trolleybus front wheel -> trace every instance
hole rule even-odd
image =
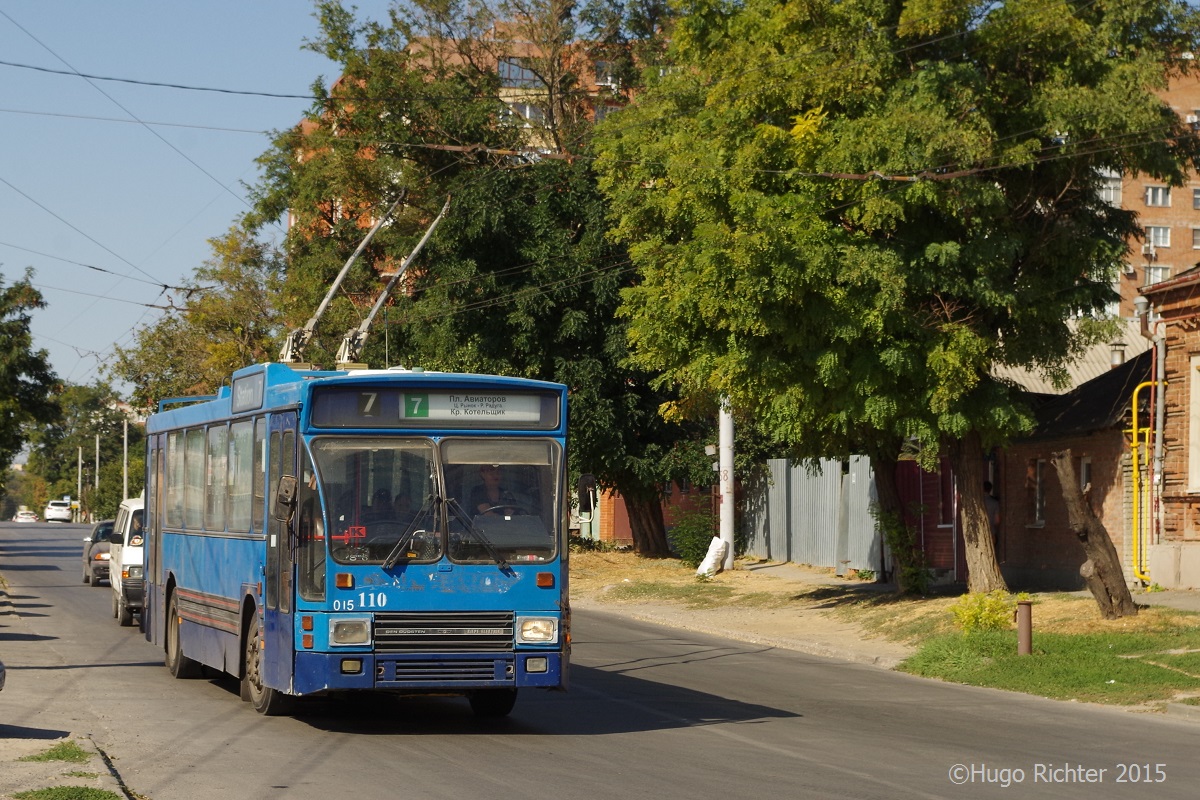
[[[261,630],[256,625],[247,632],[245,639],[243,674],[241,685],[241,699],[248,700],[256,711],[266,716],[275,716],[287,714],[292,706],[292,699],[289,695],[264,685],[262,677],[262,655],[260,645]]]
[[[486,689],[471,693],[468,697],[472,709],[475,715],[481,717],[502,717],[508,715],[514,706],[517,696],[517,689]]]

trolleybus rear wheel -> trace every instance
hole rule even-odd
[[[502,717],[508,715],[514,706],[517,695],[517,689],[487,689],[471,693],[468,697],[472,709],[476,716],[483,717]]]
[[[172,593],[170,598],[168,613],[165,622],[165,663],[172,676],[178,679],[182,679],[198,677],[201,671],[199,663],[183,654],[180,642],[180,619],[176,594]]]

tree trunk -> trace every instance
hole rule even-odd
[[[1080,568],[1080,572],[1106,620],[1127,616],[1135,616],[1138,611],[1124,577],[1119,556],[1109,534],[1101,521],[1095,514],[1079,486],[1071,450],[1052,453],[1051,461],[1058,475],[1062,496],[1068,512],[1070,525],[1083,546],[1087,559]]]
[[[642,556],[665,558],[672,555],[667,539],[661,503],[657,496],[644,497],[622,493],[628,513],[635,552]]]
[[[915,531],[907,525],[902,501],[896,479],[898,464],[898,443],[894,446],[868,447],[877,493],[877,521],[892,560],[891,575],[899,593],[924,592],[928,587],[928,575],[926,571],[924,555],[917,545]]]
[[[968,574],[968,591],[985,593],[997,590],[1009,591],[997,562],[991,527],[983,497],[982,442],[978,431],[971,430],[963,438],[947,441],[949,456],[954,470],[956,490],[959,498]]]

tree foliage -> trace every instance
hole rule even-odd
[[[0,463],[10,465],[26,442],[31,432],[40,426],[49,424],[58,418],[59,408],[55,400],[58,378],[49,366],[47,352],[33,348],[30,324],[33,312],[45,306],[42,296],[31,284],[32,271],[27,270],[23,278],[7,286],[0,274]],[[0,483],[0,495],[4,487]]]
[[[1020,365],[1060,376],[1065,363],[1102,335],[1103,325],[1070,323],[1077,313],[1100,315],[1114,296],[1111,287],[1128,238],[1140,232],[1135,215],[1103,203],[1097,191],[1106,172],[1143,172],[1178,186],[1200,151],[1196,138],[1154,92],[1190,65],[1177,54],[1194,50],[1195,14],[1181,1],[1072,3],[1064,0],[952,3],[937,0],[818,0],[802,3],[704,1],[692,4],[675,25],[670,54],[674,66],[600,130],[598,167],[620,239],[626,242],[641,279],[623,295],[635,362],[693,397],[723,393],[803,453],[837,455],[856,450],[895,456],[902,441],[916,441],[929,460],[952,449],[963,502],[973,591],[1003,587],[988,535],[976,465],[983,450],[1029,428],[1031,415],[1017,389],[992,377],[996,365]]]
[[[30,452],[25,471],[45,482],[48,499],[69,496],[80,501],[84,514],[100,518],[114,515],[123,496],[125,461],[127,411],[118,393],[107,383],[98,382],[92,385],[69,384],[61,388],[58,399],[62,413],[59,420],[30,431]],[[136,496],[141,490],[144,479],[144,427],[132,421],[128,427],[128,479],[130,496]],[[98,487],[96,477],[97,459],[100,471]]]
[[[575,51],[571,7],[557,2],[461,6],[421,0],[387,22],[357,21],[336,2],[318,5],[323,32],[309,45],[341,63],[344,72],[332,88],[317,87],[323,98],[303,125],[280,135],[262,160],[266,178],[258,190],[255,224],[261,225],[289,210],[294,223],[286,244],[289,264],[282,305],[289,324],[297,327],[312,314],[331,282],[364,236],[364,223],[404,192],[404,208],[373,238],[320,323],[307,357],[328,365],[343,333],[359,324],[382,285],[377,269],[396,268],[449,196],[451,210],[408,273],[387,315],[367,340],[362,359],[373,365],[400,364],[436,369],[514,375],[562,382],[570,387],[571,469],[596,474],[602,484],[619,490],[631,508],[636,549],[644,553],[667,554],[658,490],[680,464],[676,451],[696,426],[660,417],[658,408],[673,397],[652,385],[653,374],[623,365],[627,352],[625,325],[614,317],[621,291],[633,278],[625,249],[607,238],[606,206],[586,161],[572,157],[586,149],[590,98],[580,88],[581,56]],[[523,69],[515,86],[503,86],[498,69],[508,59]]]
[[[116,358],[109,368],[110,374],[133,385],[133,403],[143,410],[151,410],[164,398],[212,394],[227,381],[232,372],[245,366],[274,359],[281,343],[280,311],[277,298],[283,270],[281,258],[271,247],[255,239],[239,226],[234,226],[222,237],[209,240],[214,255],[192,275],[183,288],[184,307],[138,330],[132,346],[115,348]]]

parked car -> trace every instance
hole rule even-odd
[[[114,523],[114,529],[110,539],[110,566],[109,579],[112,590],[112,613],[121,626],[132,626],[134,613],[141,613],[144,598],[143,547],[144,534],[143,527],[144,501],[139,498],[122,501]]]
[[[39,521],[38,515],[34,512],[29,510],[19,510],[13,518],[13,522],[25,523],[30,522],[35,523]]]
[[[72,522],[73,514],[70,500],[51,500],[45,508],[43,516],[46,522]]]
[[[109,579],[110,550],[110,538],[114,529],[114,520],[106,520],[95,524],[87,537],[83,539],[82,567],[83,571],[83,583],[98,586],[100,580]]]

